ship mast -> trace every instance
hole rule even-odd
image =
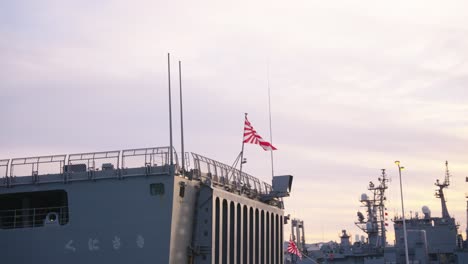
[[[466,240],[468,240],[468,194],[465,194],[465,198],[467,199],[467,209],[466,207],[467,219],[466,234]],[[465,178],[466,182],[468,182],[468,177]]]
[[[375,185],[372,181],[369,183],[368,190],[372,192],[372,197],[368,197],[364,193],[361,197],[361,203],[363,203],[363,207],[366,207],[367,211],[367,221],[362,214],[363,213],[358,212],[358,222],[354,222],[361,230],[368,234],[369,244],[376,246],[380,246],[385,247],[386,243],[386,232],[385,223],[386,211],[385,202],[386,200],[385,191],[388,187],[387,184],[389,180],[388,179],[384,169],[382,169],[382,175],[378,178],[379,184]]]
[[[445,195],[444,197],[443,189],[449,186],[450,184],[450,173],[448,167],[448,161],[446,161],[445,166],[446,164],[446,169],[445,178],[443,183],[440,183],[439,179],[437,179],[435,185],[439,187],[435,194],[436,197],[441,199],[442,214],[442,218],[450,218],[447,207],[446,202]]]

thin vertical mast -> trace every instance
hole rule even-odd
[[[269,115],[269,119],[270,137],[270,143],[273,144],[272,131],[272,127],[271,108],[271,102],[270,89],[269,70],[269,62],[267,65],[267,78],[268,96]],[[271,165],[272,179],[274,176],[274,167],[273,154],[273,150],[270,150],[271,158]]]
[[[182,91],[182,87],[181,68],[181,61],[179,61],[179,77],[180,97],[180,109],[181,129],[181,150],[182,168],[182,172],[184,175],[185,171],[185,161],[184,142],[184,138],[183,119],[183,110]]]
[[[170,142],[170,151],[169,149],[170,157],[170,165],[173,165],[173,148],[172,129],[172,113],[171,94],[171,86],[170,67],[170,53],[168,53],[168,80],[169,98],[169,116]]]
[[[242,135],[242,147],[240,155],[240,173],[239,177],[242,178],[241,173],[242,175],[242,166],[244,162],[243,158],[244,146],[245,145],[244,140],[245,125],[245,121],[244,122],[244,127]],[[245,113],[245,119],[246,121],[247,117],[248,113]]]

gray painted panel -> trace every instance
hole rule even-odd
[[[169,263],[169,243],[171,236],[171,220],[174,177],[166,176],[137,177],[121,180],[80,181],[66,184],[27,185],[8,189],[2,189],[2,193],[21,192],[62,189],[67,191],[68,195],[70,220],[68,224],[61,226],[48,226],[32,228],[10,229],[0,230],[0,247],[2,251],[2,262],[14,264],[21,263],[89,263]],[[151,196],[149,185],[156,182],[165,183],[165,194],[161,196]]]

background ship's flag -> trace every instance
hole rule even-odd
[[[259,135],[248,120],[246,115],[245,119],[244,132],[244,143],[257,144],[261,146],[265,151],[268,151],[277,150],[272,144],[266,141]]]
[[[302,259],[302,255],[297,247],[294,242],[295,241],[290,240],[289,243],[287,250],[288,253],[294,254],[298,256],[299,256],[300,259]]]

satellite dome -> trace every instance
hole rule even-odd
[[[422,211],[424,214],[425,218],[430,218],[431,216],[431,212],[428,206],[424,206],[422,207]]]
[[[425,213],[423,214],[430,213],[430,210],[428,206],[423,206],[422,208],[422,212]]]
[[[363,193],[362,195],[361,193],[361,201],[367,201],[368,199],[368,198],[367,194]]]

